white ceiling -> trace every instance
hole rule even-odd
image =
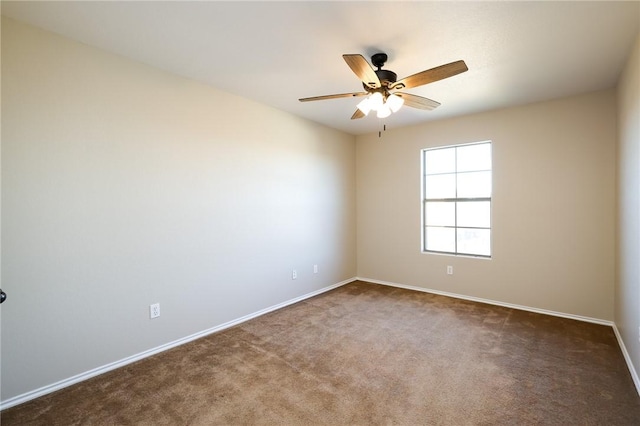
[[[323,1],[277,2],[166,2],[152,1],[130,2],[2,2],[2,14],[165,70],[210,84],[216,87],[352,134],[377,132],[384,122],[388,127],[398,127],[449,117],[578,94],[613,87],[617,80],[640,28],[640,2],[375,2],[327,2]],[[302,103],[296,99],[303,97],[361,91],[362,85],[340,56],[345,53],[358,53],[368,58],[376,52],[385,52],[390,57],[384,69],[394,70],[400,78],[462,58],[470,71],[450,78],[406,91],[442,102],[435,111],[423,111],[405,107],[382,122],[373,114],[360,120],[349,120],[359,99],[349,98]]]

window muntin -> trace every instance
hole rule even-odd
[[[429,252],[486,257],[491,257],[491,205],[492,181],[491,141],[480,143],[422,150],[423,178],[423,250]]]

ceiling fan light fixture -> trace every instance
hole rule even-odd
[[[383,104],[377,111],[377,117],[380,118],[385,118],[391,115],[391,110],[388,104]]]
[[[390,109],[393,113],[397,112],[402,106],[404,103],[404,99],[397,95],[393,94],[387,97],[386,104]]]
[[[376,111],[378,111],[384,104],[384,100],[382,94],[379,92],[375,92],[368,98],[369,100],[370,109]]]
[[[366,117],[371,110],[371,102],[368,96],[364,99],[358,103],[357,107]]]

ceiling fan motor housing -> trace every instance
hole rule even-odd
[[[391,83],[397,82],[397,74],[391,71],[381,69],[386,62],[388,58],[387,54],[383,53],[377,53],[371,56],[371,60],[373,65],[378,68],[375,72],[383,87],[387,87]]]
[[[393,83],[396,82],[397,78],[397,74],[389,70],[384,70],[380,69],[375,71],[375,72],[383,86],[385,86],[389,83]]]
[[[367,85],[368,84],[363,83],[363,87],[369,92],[376,91],[383,91],[391,84],[397,81],[397,74],[391,71],[379,69],[374,71],[379,78],[381,85],[381,89],[373,89]]]

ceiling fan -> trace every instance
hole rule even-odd
[[[298,99],[303,102],[350,97],[357,97],[368,96],[359,103],[356,110],[350,119],[358,119],[364,117],[371,111],[376,111],[379,118],[386,118],[393,112],[398,111],[403,104],[415,108],[426,110],[431,110],[439,106],[439,102],[424,97],[396,91],[402,89],[407,89],[423,85],[457,75],[468,70],[464,61],[460,60],[423,71],[397,81],[397,74],[389,70],[382,69],[388,58],[385,53],[376,53],[371,58],[371,62],[378,70],[373,69],[363,56],[359,54],[344,54],[343,59],[361,81],[365,92],[358,92],[318,96]]]

